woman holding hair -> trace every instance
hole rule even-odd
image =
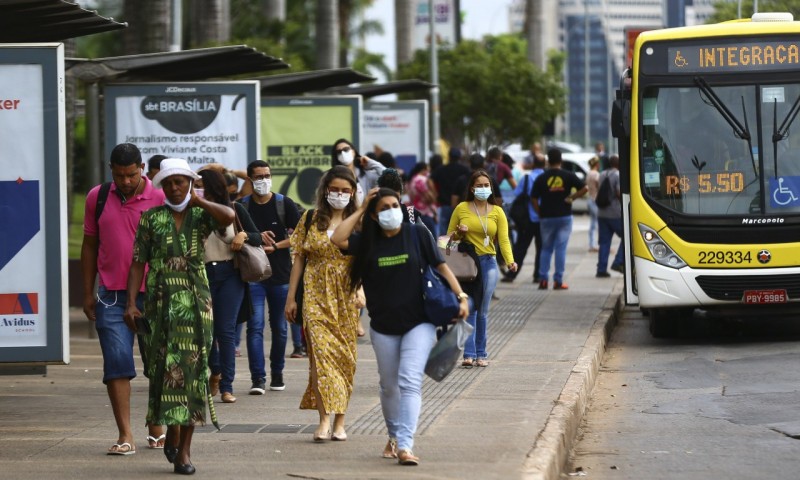
[[[205,239],[215,230],[231,224],[234,220],[234,211],[229,207],[208,201],[196,195],[192,187],[193,182],[199,178],[184,159],[172,158],[161,161],[161,169],[153,180],[154,185],[163,189],[166,198],[164,206],[150,209],[141,216],[134,245],[133,259],[127,285],[129,303],[124,316],[126,323],[135,331],[141,313],[136,306],[135,299],[145,273],[145,264],[149,264],[146,282],[145,317],[149,331],[145,334],[150,382],[147,423],[168,425],[164,452],[178,474],[193,474],[195,469],[191,462],[191,443],[195,424],[205,424],[207,403],[212,423],[218,427],[213,401],[209,393],[208,357],[212,339],[211,298],[203,260]]]
[[[354,290],[363,283],[371,319],[370,336],[376,356],[380,378],[380,396],[383,414],[390,438],[382,455],[387,458],[397,458],[401,465],[417,465],[420,459],[411,452],[421,406],[421,388],[425,365],[431,349],[436,342],[435,325],[426,318],[422,295],[422,268],[428,264],[434,267],[444,276],[450,287],[460,298],[459,318],[465,318],[468,312],[467,299],[455,277],[445,263],[434,243],[433,238],[424,226],[404,222],[399,195],[391,189],[381,188],[370,192],[367,202],[359,208],[358,214],[346,218],[333,233],[332,240],[338,247],[353,252],[354,260],[350,275],[350,289]],[[363,233],[353,233],[363,214]]]
[[[356,205],[363,203],[366,193],[377,185],[377,180],[380,175],[386,168],[383,164],[365,156],[361,156],[353,144],[347,139],[341,138],[334,143],[332,153],[332,166],[342,165],[348,167],[357,179]]]
[[[469,368],[473,366],[488,367],[488,354],[486,350],[488,315],[491,300],[498,280],[498,267],[496,259],[495,239],[497,239],[504,259],[509,271],[515,272],[518,267],[513,258],[511,243],[508,234],[508,223],[503,209],[495,203],[495,198],[489,174],[484,169],[478,169],[469,177],[466,199],[455,207],[449,226],[448,231],[455,239],[464,241],[474,246],[480,276],[475,280],[481,282],[476,290],[481,293],[474,298],[474,307],[468,317],[468,321],[475,329],[467,340],[462,366]]]
[[[233,208],[244,229],[236,234],[234,224],[216,230],[206,239],[204,259],[211,294],[213,309],[213,341],[208,363],[211,370],[210,392],[213,397],[221,391],[221,400],[225,403],[236,403],[232,385],[235,374],[235,345],[237,321],[241,309],[245,308],[247,312],[252,311],[252,306],[243,302],[250,302],[247,285],[242,279],[234,264],[234,252],[241,250],[245,241],[252,246],[262,246],[261,235],[243,205],[237,203],[231,204],[226,181],[223,175],[216,170],[205,169],[198,172],[201,178],[195,184],[203,189],[196,189],[196,194],[201,194],[207,201]]]
[[[342,221],[356,213],[355,193],[357,186],[353,172],[345,166],[335,166],[324,175],[317,190],[316,209],[303,214],[290,240],[295,257],[292,268],[284,316],[293,324],[301,313],[306,336],[310,368],[309,383],[300,405],[300,409],[316,409],[319,414],[319,425],[313,435],[314,441],[335,440],[346,441],[345,416],[353,386],[357,355],[356,344],[359,309],[365,304],[350,287],[349,277],[351,257],[344,254],[329,240],[334,230]],[[304,281],[303,310],[298,312],[295,297],[301,275]],[[306,230],[306,217],[313,212],[313,221]],[[330,424],[330,414],[334,414],[333,433]]]

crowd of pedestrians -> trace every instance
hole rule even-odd
[[[356,338],[365,334],[360,318],[363,307],[369,312],[369,331],[380,379],[380,399],[389,439],[380,455],[413,466],[421,461],[412,451],[422,399],[423,366],[437,337],[436,324],[424,314],[421,271],[427,264],[440,272],[460,302],[459,315],[473,326],[460,366],[466,368],[490,366],[487,348],[492,300],[498,280],[514,282],[533,241],[535,252],[533,281],[543,290],[549,287],[551,262],[554,257],[553,289],[567,290],[563,277],[567,242],[572,229],[572,201],[588,192],[596,198],[599,184],[608,179],[613,197],[608,205],[597,208],[598,250],[597,277],[606,277],[612,236],[622,234],[618,157],[608,157],[608,168],[598,173],[599,157],[592,160],[593,171],[585,182],[561,166],[561,151],[550,149],[546,158],[536,143],[517,171],[512,159],[499,148],[469,155],[467,167],[461,148],[451,148],[445,165],[437,154],[403,174],[383,151],[379,161],[359,154],[354,143],[342,138],[331,145],[331,166],[319,182],[313,207],[305,210],[288,196],[273,191],[271,166],[261,159],[250,162],[245,172],[212,165],[193,171],[185,160],[155,155],[145,164],[135,144],[119,144],[111,153],[112,182],[96,186],[87,194],[81,262],[84,280],[84,311],[98,331],[104,364],[104,377],[119,436],[106,453],[113,456],[136,454],[130,419],[130,380],[136,376],[132,346],[136,335],[149,386],[147,447],[162,449],[177,474],[192,474],[191,442],[195,425],[218,424],[213,399],[235,404],[234,385],[239,339],[245,337],[252,396],[285,389],[283,374],[290,335],[292,358],[307,358],[310,376],[298,408],[318,411],[318,425],[311,438],[316,442],[347,440],[345,418],[353,389],[357,360]],[[263,281],[243,282],[233,258],[246,245],[264,249],[273,273]],[[436,245],[439,236],[459,243],[478,268],[475,278],[456,280]],[[522,194],[529,200],[527,221],[514,226],[507,217],[509,203]],[[264,332],[268,323],[270,331],[269,376],[265,360]],[[610,268],[622,272],[623,254],[621,244]]]

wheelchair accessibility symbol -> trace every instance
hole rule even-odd
[[[770,179],[770,186],[773,192],[772,197],[773,203],[772,207],[779,207],[794,206],[800,204],[800,199],[795,192],[799,192],[798,185],[799,181],[798,177],[780,177],[776,179]]]

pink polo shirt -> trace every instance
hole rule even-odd
[[[145,176],[141,176],[146,185],[142,193],[128,199],[124,204],[113,181],[104,209],[99,220],[99,248],[97,265],[100,284],[109,290],[126,290],[129,271],[132,261],[132,253],[136,230],[142,213],[148,209],[163,205],[165,196],[163,190],[154,188],[151,181]],[[87,193],[84,222],[84,234],[90,236],[98,236],[98,223],[94,220],[100,184]],[[140,291],[144,290],[143,284]]]

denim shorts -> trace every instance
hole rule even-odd
[[[136,373],[133,356],[133,341],[135,334],[124,321],[123,317],[126,307],[127,294],[124,290],[110,291],[100,285],[97,295],[98,300],[95,309],[96,316],[95,327],[97,331],[103,356],[103,366],[104,370],[103,383],[116,379],[123,378],[132,379],[136,377]],[[142,297],[140,293],[137,303],[141,311]]]

